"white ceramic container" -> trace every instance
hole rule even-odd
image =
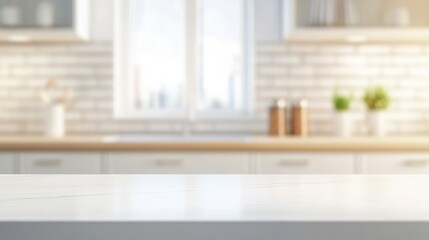
[[[59,138],[64,137],[65,133],[65,106],[62,104],[51,104],[44,107],[46,108],[45,119],[45,135],[48,137]]]
[[[369,111],[368,114],[367,118],[368,124],[368,131],[371,136],[382,137],[386,135],[387,131],[386,112],[384,111]]]
[[[338,137],[344,137],[342,138],[351,137],[353,134],[353,123],[352,114],[349,112],[336,112],[335,117],[334,123],[335,135]]]

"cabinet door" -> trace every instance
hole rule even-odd
[[[316,153],[312,154],[302,153],[279,153],[277,154],[259,154],[258,156],[257,165],[258,173],[265,174],[354,174],[354,154],[334,154]]]
[[[50,152],[48,153],[25,153],[20,155],[21,173],[26,174],[96,174],[100,173],[101,165],[100,167],[101,159],[101,155],[94,153],[60,153]]]
[[[364,173],[373,174],[429,174],[429,153],[411,153],[379,154],[373,153],[375,154],[366,154],[362,156],[364,164]]]
[[[247,154],[233,153],[229,154],[207,153],[133,153],[111,153],[108,157],[109,172],[113,174],[243,174],[248,172],[249,160]]]
[[[14,168],[14,154],[10,153],[0,153],[0,174],[11,174],[15,173]]]

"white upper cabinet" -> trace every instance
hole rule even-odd
[[[401,41],[412,42],[427,41],[429,38],[429,1],[425,0],[283,0],[283,31],[285,39],[289,41],[316,41],[321,42],[325,41],[344,42],[390,42]]]
[[[5,42],[75,42],[88,40],[89,36],[89,14],[90,0],[0,0],[0,41]]]

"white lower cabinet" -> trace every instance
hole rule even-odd
[[[95,153],[82,153],[72,152],[68,153],[54,152],[47,152],[45,153],[36,152],[32,153],[23,153],[19,155],[20,161],[20,173],[25,174],[97,174],[101,173],[101,154]]]
[[[112,153],[108,155],[108,165],[107,163],[108,172],[112,174],[244,174],[249,173],[249,156],[245,153],[229,153],[225,154],[213,153]]]
[[[350,174],[358,173],[367,174],[429,174],[429,152],[419,153],[414,152],[394,153],[293,153],[289,152],[263,153],[229,152],[231,153],[203,152],[194,153],[190,152],[114,152],[110,153],[64,152],[5,152],[0,154],[0,174],[12,174],[16,173],[27,174],[98,174],[102,173],[117,174],[251,174]]]
[[[12,174],[16,173],[15,170],[15,155],[12,153],[0,153],[0,174]]]
[[[388,153],[384,154],[380,153],[374,153],[372,154],[364,154],[362,155],[364,174],[429,174],[429,153]]]
[[[355,161],[354,154],[342,154],[320,153],[275,153],[259,154],[257,157],[257,165],[258,173],[263,174],[353,174],[355,170]]]

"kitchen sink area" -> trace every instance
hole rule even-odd
[[[233,141],[242,142],[247,141],[254,138],[249,135],[229,134],[124,134],[122,135],[110,135],[103,137],[103,142],[166,142],[170,141],[179,142],[201,142],[199,141],[208,142],[214,142]]]

